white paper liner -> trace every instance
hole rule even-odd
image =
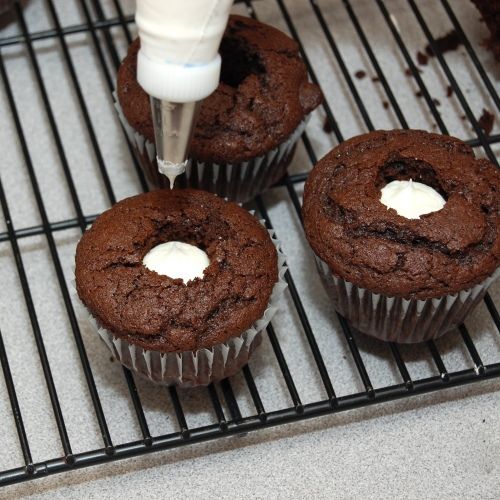
[[[423,300],[391,297],[369,291],[334,275],[326,263],[315,255],[317,267],[323,282],[333,301],[335,309],[350,322],[352,326],[362,332],[384,341],[389,341],[401,343],[416,343],[437,338],[461,324],[469,313],[483,298],[488,288],[500,275],[500,267],[492,275],[481,283],[471,288],[452,295],[446,295],[442,297]]]
[[[287,286],[284,276],[287,270],[285,257],[273,230],[268,230],[277,252],[278,260],[278,280],[274,285],[268,305],[262,317],[238,337],[231,338],[225,342],[209,348],[204,348],[194,351],[163,353],[152,350],[147,350],[114,336],[111,332],[99,325],[93,316],[89,312],[89,320],[111,352],[114,358],[131,370],[157,384],[168,386],[174,385],[182,387],[189,387],[207,385],[211,383],[233,375],[241,369],[247,363],[250,356],[262,341],[262,333],[277,311],[280,299]]]
[[[220,164],[212,162],[202,162],[192,159],[188,163],[185,174],[179,177],[176,182],[181,182],[183,187],[189,187],[208,191],[230,200],[243,203],[250,200],[270,187],[284,175],[294,153],[296,144],[306,126],[309,116],[307,116],[287,139],[277,147],[262,155],[245,162]],[[136,153],[137,158],[149,181],[155,187],[169,187],[169,180],[157,170],[155,145],[149,141],[135,130],[128,122],[119,103],[116,92],[114,92],[115,107],[122,125]]]

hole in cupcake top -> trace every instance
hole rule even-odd
[[[392,160],[384,164],[379,172],[376,183],[381,192],[380,202],[388,208],[394,209],[399,215],[409,219],[418,219],[423,215],[441,210],[446,203],[446,194],[442,188],[432,166],[422,161],[405,159],[403,160]]]
[[[144,257],[142,264],[150,270],[162,275],[175,279],[182,279],[184,284],[196,278],[203,278],[205,269],[209,266],[210,262],[209,258],[206,252],[194,245],[178,241],[171,241],[154,246]]]
[[[407,181],[411,180],[425,185],[430,187],[436,191],[447,201],[447,194],[441,185],[435,171],[431,165],[423,161],[404,158],[406,159],[398,159],[387,161],[380,169],[377,177],[376,184],[377,188],[381,189],[386,185],[393,181]]]
[[[220,54],[222,59],[221,72],[220,78],[221,82],[235,88],[239,86],[248,76],[252,74],[259,75],[265,73],[265,68],[261,62],[259,56],[251,51],[249,47],[240,40],[227,37],[222,40],[220,48]]]
[[[381,191],[380,202],[388,208],[394,209],[399,215],[409,219],[419,219],[421,215],[427,214],[441,210],[444,206],[446,202],[442,196],[437,191],[423,183],[414,182],[410,179],[409,181],[394,180],[384,186]]]
[[[180,211],[177,217],[158,225],[157,230],[151,233],[150,237],[145,241],[141,249],[142,259],[142,264],[151,270],[174,279],[182,279],[185,284],[197,277],[203,278],[205,269],[215,260],[220,264],[222,260],[218,252],[219,243],[228,239],[232,233],[226,221],[222,220],[214,214],[210,214],[206,217],[196,213]]]

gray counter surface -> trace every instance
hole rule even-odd
[[[66,473],[0,489],[0,498],[139,498],[385,498],[395,496],[410,498],[498,498],[500,494],[500,379],[497,379],[229,438]],[[19,239],[24,266],[73,451],[77,453],[103,447],[45,236],[36,235]],[[10,244],[0,240],[0,325],[34,460],[38,462],[63,455]],[[364,390],[337,319],[320,284],[311,256],[285,188],[276,188],[263,197],[283,247],[337,396]],[[96,215],[110,204],[58,39],[49,37],[33,44],[83,214]],[[33,69],[24,44],[4,45],[1,50],[49,220],[53,222],[75,218],[76,213]],[[87,33],[76,33],[65,37],[116,199],[140,192],[140,186],[113,108],[112,99]],[[308,1],[285,1],[344,138],[366,131],[366,126]],[[434,121],[424,101],[416,96],[416,82],[405,74],[406,65],[374,0],[351,1],[410,127],[435,130]],[[114,445],[141,438],[120,365],[113,361],[86,321],[85,312],[72,296],[75,310]],[[399,127],[395,113],[383,104],[387,99],[355,32],[342,2],[319,0],[320,5],[375,128]],[[0,84],[0,110],[1,178],[16,230],[41,224],[4,85]],[[303,404],[325,398],[318,374],[288,293],[274,325]],[[431,58],[421,74],[450,133],[467,140],[475,135],[455,95],[447,97],[448,82],[435,58]],[[250,364],[267,411],[292,404],[267,338]],[[445,56],[475,116],[496,108],[462,46]],[[175,416],[165,390],[136,380],[152,436],[176,431]],[[360,335],[357,340],[374,388],[401,382],[387,346]],[[453,7],[497,91],[500,71],[481,43],[487,32],[471,2],[452,0]],[[483,303],[467,320],[468,330],[485,364],[500,362],[500,337]],[[23,464],[4,380],[0,380],[0,471]],[[412,56],[427,43],[406,1],[389,0],[384,3],[393,15]],[[179,392],[191,428],[215,422],[205,389]],[[449,372],[471,367],[471,360],[459,336],[453,332],[436,343]],[[412,377],[419,378],[438,374],[426,346],[402,347],[402,353]],[[54,232],[58,253],[70,290],[74,250],[81,233],[76,227]],[[307,128],[315,153],[319,158],[338,142],[334,134],[323,132],[324,109],[315,112]],[[436,37],[450,31],[450,22],[439,0],[423,0],[416,2]],[[46,1],[30,0],[23,9],[29,31],[36,32],[54,27]],[[86,22],[78,1],[56,0],[55,4],[62,27]],[[286,30],[282,15],[273,0],[254,1],[259,18]],[[231,381],[244,416],[254,412],[241,374]],[[311,163],[302,144],[291,167],[293,173],[311,169]],[[111,31],[122,58],[127,46],[120,26]],[[13,36],[21,30],[16,23],[3,23],[0,37]],[[102,1],[107,17],[116,16],[112,0]],[[125,15],[133,12],[133,0],[121,0]],[[499,285],[492,287],[491,296],[498,300]],[[360,69],[368,74],[359,80],[353,74]],[[0,234],[7,230],[2,216]],[[246,12],[240,4],[234,11]],[[499,131],[497,118],[493,134]]]

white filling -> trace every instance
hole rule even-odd
[[[170,189],[173,189],[176,177],[180,175],[185,172],[188,160],[180,164],[173,163],[167,160],[163,160],[157,157],[158,170],[162,174],[166,176],[169,180],[170,185]]]
[[[150,270],[162,275],[175,279],[181,278],[185,284],[189,281],[198,278],[203,278],[204,271],[208,266],[210,262],[207,254],[196,246],[181,242],[176,241],[172,241],[158,245],[150,250],[143,259],[143,265]]]
[[[421,215],[427,214],[441,210],[444,206],[446,202],[442,196],[434,189],[422,183],[410,181],[400,181],[396,180],[389,183],[382,188],[380,202],[388,208],[392,208],[400,215],[408,219],[419,219]]]

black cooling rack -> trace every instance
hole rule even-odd
[[[112,439],[61,263],[55,233],[73,228],[83,231],[97,216],[83,212],[41,72],[34,44],[40,39],[57,39],[63,54],[61,62],[69,73],[78,107],[88,132],[109,202],[114,203],[116,198],[66,40],[69,34],[87,33],[110,95],[114,87],[114,76],[107,63],[109,59],[116,70],[120,61],[111,29],[121,29],[130,43],[132,17],[124,15],[119,0],[111,0],[116,15],[108,18],[99,0],[75,0],[85,20],[84,24],[61,27],[53,0],[46,0],[52,23],[52,29],[34,32],[29,31],[21,8],[16,4],[13,11],[21,34],[0,38],[0,77],[9,107],[1,116],[12,115],[25,162],[19,168],[26,169],[42,224],[18,229],[13,226],[3,185],[0,181],[0,202],[7,230],[0,233],[0,241],[10,244],[30,321],[63,453],[43,462],[34,463],[9,362],[9,357],[0,330],[0,358],[8,396],[24,461],[18,467],[0,472],[0,485],[15,483],[77,468],[246,432],[262,428],[420,394],[500,376],[500,361],[484,364],[466,327],[461,325],[456,338],[470,358],[470,367],[459,371],[448,371],[435,341],[427,342],[424,349],[429,362],[435,366],[438,375],[424,378],[412,378],[399,346],[395,344],[388,345],[400,379],[398,383],[381,387],[374,386],[359,347],[359,339],[341,316],[339,321],[352,361],[352,368],[361,381],[363,390],[346,395],[337,396],[325,361],[293,277],[293,267],[286,275],[290,295],[317,372],[327,398],[303,403],[274,328],[269,324],[267,334],[292,404],[273,411],[266,411],[250,367],[243,368],[244,381],[254,408],[253,415],[243,417],[231,379],[206,388],[213,409],[214,423],[201,427],[189,427],[179,392],[174,388],[165,389],[165,397],[170,398],[177,431],[162,435],[152,435],[134,378],[128,370],[122,369],[142,436],[140,440],[115,445]],[[102,447],[78,453],[73,453],[36,310],[19,243],[21,239],[41,234],[46,240],[71,329],[67,334],[73,337],[94,411],[87,418],[97,420],[102,442]],[[25,45],[34,80],[42,99],[77,218],[56,222],[49,219],[28,146],[28,137],[23,128],[1,50],[12,45]],[[500,135],[487,135],[474,115],[467,98],[436,42],[416,1],[409,0],[404,4],[411,11],[427,42],[434,51],[440,68],[473,130],[474,136],[468,142],[471,146],[482,147],[487,157],[498,165],[491,146],[500,142]],[[408,122],[398,98],[398,89],[391,86],[373,46],[359,19],[355,1],[344,0],[338,4],[345,9],[369,62],[370,70],[378,81],[401,127],[408,128]],[[373,130],[375,126],[325,18],[328,2],[304,1],[304,6],[312,10],[328,44],[329,54],[336,62],[366,129]],[[393,45],[405,62],[440,132],[447,133],[448,129],[397,25],[383,0],[374,0],[392,36]],[[435,1],[445,11],[477,73],[478,82],[499,110],[500,98],[477,53],[478,48],[471,45],[448,0]],[[312,81],[318,80],[301,40],[297,28],[284,0],[276,0],[277,7],[290,33],[298,42]],[[300,220],[300,202],[296,187],[307,178],[305,172],[286,177],[280,184]],[[329,126],[338,142],[344,140],[331,105],[326,101],[323,106]],[[491,297],[486,295],[485,304],[497,334],[500,327],[500,318]],[[304,132],[302,140],[312,165],[317,158],[311,139]],[[270,229],[273,225],[263,199],[259,197],[254,202]],[[251,1],[244,1],[249,16],[257,16]],[[139,184],[146,190],[146,182],[135,161]],[[0,318],[0,328],[9,318]]]

